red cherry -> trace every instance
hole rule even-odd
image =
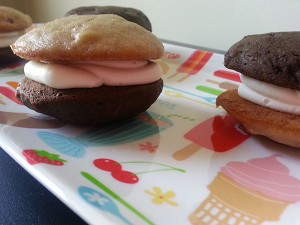
[[[102,170],[110,172],[118,171],[122,171],[122,167],[121,164],[113,160],[104,158],[100,158],[100,159],[93,160],[95,161],[93,162],[96,167]]]
[[[138,176],[134,173],[129,171],[125,171],[119,170],[121,171],[114,171],[111,173],[112,177],[113,177],[117,180],[121,182],[126,183],[133,184],[138,182],[139,180]]]

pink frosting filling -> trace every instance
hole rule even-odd
[[[53,88],[61,89],[76,88],[92,88],[104,85],[113,86],[122,86],[146,84],[154,82],[161,78],[161,69],[157,63],[153,61],[125,60],[106,60],[102,61],[73,62],[63,63],[46,63],[30,61],[24,66],[24,72],[26,77],[40,83],[42,83]]]

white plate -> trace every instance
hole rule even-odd
[[[79,127],[62,123],[28,109],[15,99],[14,94],[17,82],[23,78],[22,67],[6,68],[0,70],[0,144],[15,160],[48,189],[85,220],[91,224],[116,224],[120,225],[165,224],[269,224],[300,224],[298,213],[300,209],[300,153],[296,150],[273,142],[263,137],[250,137],[242,131],[237,123],[220,108],[215,108],[215,97],[228,88],[237,87],[239,83],[239,75],[223,67],[223,55],[169,44],[165,44],[166,54],[160,64],[164,72],[164,89],[158,100],[151,106],[147,112],[129,121],[102,128]],[[54,165],[43,161],[47,155],[54,158]]]

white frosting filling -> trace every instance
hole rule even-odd
[[[18,32],[14,32],[0,33],[0,46],[1,48],[6,47],[8,47],[16,41],[19,37],[20,36],[26,32],[24,31],[20,31]]]
[[[275,110],[289,113],[293,114],[300,115],[300,92],[292,89],[281,87],[254,79],[243,75],[241,75],[241,80],[243,84],[239,85],[238,92],[239,96],[247,100],[262,106],[270,108]]]
[[[33,80],[44,84],[53,88],[61,89],[78,88],[89,88],[98,87],[102,85],[115,86],[124,86],[151,83],[161,78],[161,70],[156,62],[149,61],[127,60],[107,60],[105,61],[99,61],[85,62],[81,61],[77,62],[69,62],[68,64],[58,63],[45,63],[30,61],[25,65],[24,70],[25,76]]]

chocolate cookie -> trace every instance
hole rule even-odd
[[[77,14],[75,15],[89,15],[110,14],[115,14],[120,16],[124,18],[129,21],[136,23],[148,30],[152,32],[152,28],[151,23],[147,16],[140,10],[134,8],[115,6],[89,6],[85,7],[79,7],[71,10],[66,13],[66,16]]]
[[[227,68],[235,70],[243,74],[243,75],[251,77],[261,81],[288,88],[300,90],[300,32],[275,32],[273,33],[250,35],[245,37],[230,48],[225,55],[224,64]]]
[[[89,125],[98,124],[102,124],[120,120],[135,116],[147,110],[152,103],[157,99],[161,92],[163,87],[162,79],[149,84],[126,86],[103,86],[95,88],[56,89],[26,78],[21,83],[17,89],[17,98],[24,103],[25,106],[38,112],[50,115],[69,123]]]

